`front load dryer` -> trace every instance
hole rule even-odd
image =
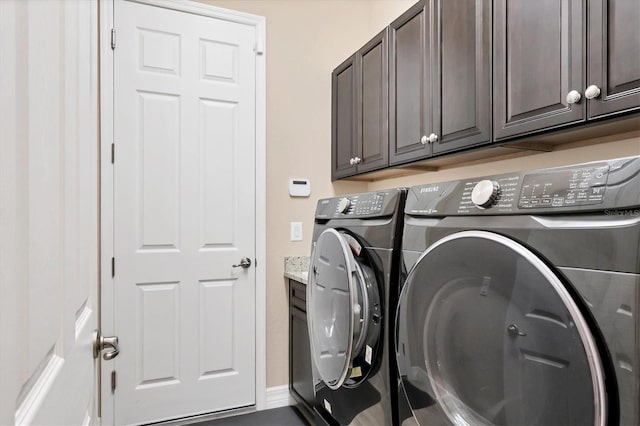
[[[396,374],[391,342],[393,317],[388,309],[395,310],[397,295],[399,257],[405,190],[395,189],[319,200],[316,212],[307,293],[308,324],[314,370],[314,382],[316,401],[315,409],[327,422],[345,425],[392,425],[394,421],[395,380]]]
[[[403,263],[408,272],[399,297],[396,335],[398,372],[401,382],[401,404],[410,408],[402,424],[439,425],[640,425],[640,209],[640,156],[570,166],[411,187],[407,196],[402,249]]]

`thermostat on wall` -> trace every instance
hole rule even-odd
[[[292,179],[289,179],[289,192],[290,196],[295,197],[308,197],[311,191],[310,184],[310,180],[305,178],[296,178]]]

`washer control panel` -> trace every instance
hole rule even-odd
[[[505,174],[473,179],[415,186],[409,190],[405,213],[418,216],[481,215],[556,213],[571,211],[586,211],[616,209],[636,207],[640,205],[640,156],[632,157],[517,173]]]
[[[524,176],[518,202],[518,208],[529,209],[545,206],[559,207],[589,205],[599,204],[603,202],[604,198],[609,170],[609,164],[579,168],[543,173],[531,173]]]

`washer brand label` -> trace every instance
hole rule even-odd
[[[430,193],[439,191],[439,186],[427,186],[429,187],[424,187],[420,188],[420,193]]]

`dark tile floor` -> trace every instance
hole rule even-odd
[[[190,426],[309,426],[309,424],[296,408],[288,406],[274,409],[266,410],[230,417],[190,424]]]

